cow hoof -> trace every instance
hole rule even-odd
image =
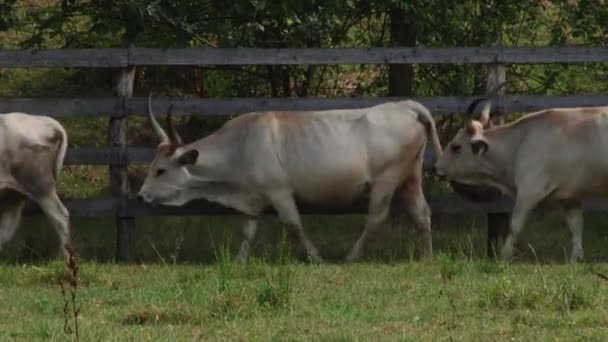
[[[433,259],[433,253],[431,252],[429,253],[424,253],[422,254],[420,259],[423,260],[428,261],[432,261]]]
[[[501,250],[500,257],[501,255],[501,260],[507,261],[511,261],[513,258],[513,248],[508,248],[510,247],[506,246]]]
[[[320,256],[316,255],[308,255],[308,259],[310,263],[317,264],[322,264],[324,262],[322,258]]]
[[[236,258],[236,262],[240,264],[246,264],[248,261],[248,257],[238,256]]]
[[[582,254],[575,254],[571,256],[569,262],[573,264],[575,264],[579,262],[582,262],[583,260],[584,259]]]
[[[351,252],[345,259],[345,263],[350,264],[354,263],[358,258],[359,257],[358,254],[354,253]]]

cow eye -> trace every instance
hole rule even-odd
[[[156,176],[160,176],[165,173],[166,170],[162,169],[158,169],[156,173]]]
[[[459,153],[461,150],[461,146],[459,145],[452,145],[451,147],[451,151],[455,153]]]

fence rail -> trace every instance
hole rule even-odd
[[[153,147],[130,147],[125,149],[106,147],[90,147],[88,148],[74,148],[68,149],[64,162],[65,165],[101,165],[114,166],[137,165],[145,165],[150,163],[153,159],[157,149]],[[430,145],[425,151],[424,160],[424,166],[428,171],[432,166],[434,158]]]
[[[248,112],[273,110],[284,111],[299,111],[333,109],[361,108],[404,99],[395,97],[339,97],[337,98],[227,98],[181,99],[153,98],[153,109],[157,115],[164,115],[169,105],[173,103],[175,115],[184,115],[207,116],[244,114]],[[87,117],[117,117],[121,116],[117,109],[123,106],[123,101],[114,98],[5,98],[0,101],[0,113],[19,111],[62,118]],[[514,95],[505,97],[504,106],[506,112],[523,112],[560,107],[575,107],[608,106],[608,95],[571,95],[567,96],[549,95]],[[435,97],[410,97],[425,105],[436,116],[454,113],[463,113],[476,96],[437,96]],[[135,97],[123,100],[127,115],[145,115],[147,98]]]
[[[178,66],[187,65],[318,65],[355,64],[482,64],[577,63],[608,62],[608,47],[589,47],[571,46],[567,47],[444,47],[347,48],[307,49],[289,48],[280,49],[268,48],[193,48],[173,49],[129,48],[21,50],[0,50],[0,67],[39,67],[43,68],[72,67],[118,68],[127,66],[166,65]]]
[[[180,207],[151,206],[132,198],[125,201],[111,197],[96,197],[98,198],[74,199],[65,199],[64,202],[73,217],[115,217],[118,205],[125,205],[123,215],[131,217],[162,216],[204,216],[211,215],[222,216],[239,214],[235,210],[204,200],[196,200]],[[478,204],[470,202],[458,196],[452,194],[432,196],[427,199],[433,213],[454,214],[473,213],[477,214],[490,213],[507,213],[511,211],[514,203],[511,199],[504,197],[492,202]],[[346,207],[324,208],[305,206],[299,206],[300,213],[304,215],[338,215],[367,214],[367,202],[361,201]],[[589,201],[584,204],[584,209],[590,211],[608,211],[608,203],[604,201]],[[391,213],[398,215],[404,212],[404,203],[399,199],[395,199],[391,206]],[[28,204],[25,211],[26,215],[37,215],[42,212],[33,204]],[[270,210],[264,214],[275,215],[274,211]],[[550,208],[538,208],[542,210],[550,210]]]

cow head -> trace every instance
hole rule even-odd
[[[487,101],[479,117],[474,119],[471,114],[467,119],[464,127],[459,130],[454,138],[447,145],[442,155],[436,163],[435,168],[438,174],[446,177],[451,180],[460,181],[468,183],[474,182],[477,171],[487,152],[490,147],[484,136],[484,129],[489,126],[489,112],[491,105],[490,101]],[[471,112],[479,101],[475,101],[469,108]]]
[[[435,165],[435,169],[438,175],[447,177],[455,192],[472,201],[477,202],[489,201],[497,197],[501,193],[498,189],[485,183],[488,161],[487,155],[492,149],[492,143],[484,136],[484,131],[492,127],[490,116],[491,103],[490,99],[504,86],[504,83],[494,89],[488,96],[474,101],[468,108],[464,127],[460,129],[456,135],[447,145],[444,152]],[[475,108],[483,101],[486,101],[479,115],[474,115]]]
[[[156,155],[149,167],[147,176],[137,196],[149,203],[178,206],[186,203],[189,199],[185,194],[187,193],[188,185],[191,178],[189,167],[195,164],[199,154],[197,150],[193,148],[188,148],[182,145],[182,141],[173,124],[172,117],[172,106],[169,107],[166,118],[166,124],[168,128],[168,135],[156,120],[151,107],[151,99],[149,96],[147,111],[150,122],[155,132],[159,137],[161,141],[158,146]]]

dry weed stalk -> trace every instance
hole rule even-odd
[[[597,273],[597,276],[604,280],[607,280],[608,282],[608,276],[601,273]]]
[[[76,341],[79,341],[78,317],[80,310],[77,304],[78,278],[78,271],[79,269],[75,251],[69,243],[64,246],[69,256],[66,262],[68,270],[66,277],[60,277],[59,282],[63,301],[64,325],[64,331],[66,334],[70,334],[74,333]],[[70,321],[73,317],[73,330],[70,325]],[[69,299],[67,294],[69,290]]]

